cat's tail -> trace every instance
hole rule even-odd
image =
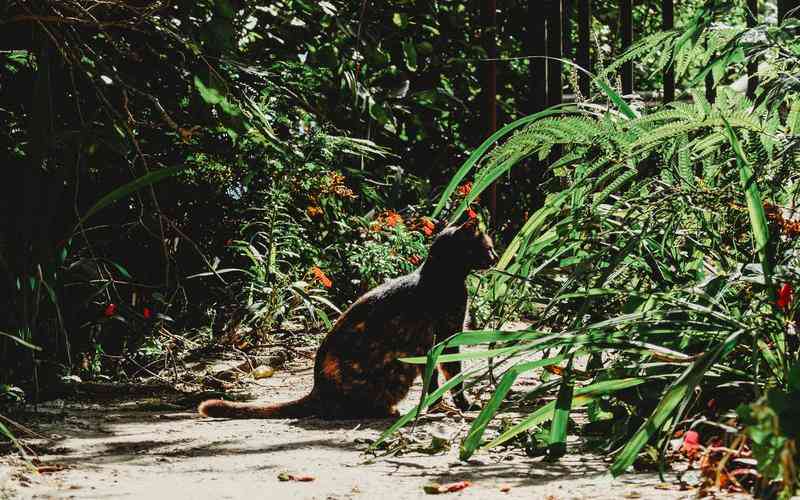
[[[237,403],[216,399],[203,401],[198,407],[198,411],[202,416],[220,418],[259,419],[282,418],[292,418],[312,416],[317,410],[316,398],[313,393],[294,401],[271,405],[267,405],[251,403]]]

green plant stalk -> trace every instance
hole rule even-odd
[[[548,448],[548,459],[555,459],[559,458],[566,454],[566,442],[570,411],[574,394],[574,386],[571,375],[573,357],[570,356],[560,385],[553,412],[551,429]]]
[[[578,408],[585,405],[601,396],[640,385],[647,380],[642,378],[627,378],[599,382],[583,387],[575,389],[570,408]],[[488,449],[504,443],[530,428],[550,419],[556,406],[556,401],[552,401],[537,409],[520,422],[487,444],[483,448]]]
[[[497,386],[491,398],[483,407],[481,411],[474,421],[460,448],[460,460],[467,460],[480,445],[481,439],[484,434],[488,424],[499,409],[508,392],[520,374],[541,367],[557,364],[565,360],[566,356],[562,355],[556,357],[519,364],[509,369],[503,376]]]
[[[738,330],[730,335],[713,350],[707,352],[685,370],[681,376],[671,384],[666,393],[653,412],[628,442],[610,469],[613,476],[619,476],[633,463],[641,450],[663,427],[667,420],[678,406],[700,381],[710,367],[720,359],[727,355],[738,343],[738,338],[745,330]]]

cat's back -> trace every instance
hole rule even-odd
[[[354,302],[343,315],[344,323],[351,323],[383,317],[393,316],[415,307],[422,298],[423,292],[420,288],[420,278],[418,270],[414,272],[389,280],[367,292]]]

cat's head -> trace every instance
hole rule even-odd
[[[462,224],[449,226],[440,232],[432,244],[429,254],[429,260],[435,261],[438,266],[458,268],[464,271],[487,269],[497,263],[498,256],[495,251],[492,239],[480,229],[477,218],[471,218]]]

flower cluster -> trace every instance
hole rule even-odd
[[[331,288],[333,284],[331,279],[317,266],[313,266],[310,270],[315,279],[325,288]]]
[[[471,191],[473,186],[473,182],[466,182],[458,187],[456,191],[456,195],[460,198],[464,198],[469,195]]]
[[[404,220],[400,214],[392,210],[387,210],[381,214],[371,223],[370,228],[373,232],[378,232],[385,228],[393,228],[404,224]]]
[[[796,221],[784,218],[780,208],[780,207],[767,202],[764,206],[765,214],[767,219],[775,223],[778,227],[781,233],[789,237],[797,237],[800,233],[800,221]]]
[[[427,236],[432,236],[435,230],[435,224],[430,219],[426,218],[421,218],[421,229],[423,233]]]
[[[337,172],[331,172],[325,177],[321,191],[322,194],[332,194],[341,198],[352,199],[358,198],[352,189],[348,188],[344,183],[345,177],[341,174]]]
[[[456,196],[459,198],[465,198],[469,195],[473,188],[473,183],[470,181],[459,186],[456,191]],[[473,219],[477,217],[478,214],[471,204],[467,209],[466,213],[469,219]],[[477,196],[473,202],[474,203],[478,202],[480,198]]]

